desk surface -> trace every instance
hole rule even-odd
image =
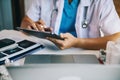
[[[73,48],[62,50],[58,49],[53,43],[45,39],[41,39],[33,36],[29,36],[24,34],[21,32],[13,30],[2,30],[4,31],[0,31],[0,39],[7,38],[12,39],[18,42],[19,41],[26,39],[29,40],[33,41],[37,43],[43,44],[45,47],[45,48],[41,50],[42,49],[38,49],[34,51],[32,51],[33,56],[34,55],[71,55],[74,54],[72,55],[87,54],[92,54],[93,56],[93,54],[97,56],[98,58],[99,56],[99,51],[93,50],[85,50],[78,48]],[[18,60],[15,62],[11,64],[8,65],[17,65],[15,66],[23,65],[25,60],[26,59],[21,59],[19,60]]]
[[[63,64],[41,64],[39,65],[30,65],[19,67],[9,67],[8,70],[9,71],[11,76],[12,76],[13,80],[35,80],[33,79],[38,80],[60,80],[61,78],[70,77],[75,77],[80,78],[76,80],[120,80],[120,66],[111,66],[95,65],[89,65],[73,64],[75,65],[71,64],[65,64],[67,65]],[[68,79],[66,80],[70,80],[72,79]],[[77,79],[73,79],[71,80],[75,80]]]
[[[31,36],[26,35],[21,32],[13,30],[2,30],[4,31],[0,31],[0,39],[5,38],[9,38],[14,40],[19,41],[26,39],[37,42],[38,43],[42,44],[46,47],[44,49],[40,50],[34,51],[34,55],[37,54],[43,55],[46,54],[60,55],[64,55],[67,54],[65,55],[74,54],[93,54],[97,56],[98,58],[99,56],[99,51],[93,50],[85,50],[78,48],[72,48],[63,50],[59,50],[53,43],[45,39],[42,39]]]

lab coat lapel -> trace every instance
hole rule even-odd
[[[84,14],[84,7],[87,6],[89,7],[91,3],[91,0],[81,0],[79,5],[78,8],[77,14],[75,27],[76,29],[77,37],[82,38],[88,38],[89,37],[88,30],[89,30],[88,27],[83,29],[82,26],[83,21],[84,17],[83,18]]]
[[[91,0],[81,0],[79,5],[78,8],[77,14],[75,28],[76,26],[76,32],[78,37],[88,37],[88,35],[89,34],[85,33],[89,31],[86,29],[82,29],[82,25],[81,27],[82,23],[81,25],[83,17],[83,12],[84,6],[90,6]],[[56,4],[58,9],[58,15],[56,16],[56,20],[55,25],[53,29],[54,33],[58,34],[59,32],[60,25],[61,23],[62,16],[64,5],[64,0],[57,0]]]
[[[56,21],[55,25],[53,29],[54,33],[58,34],[59,32],[59,30],[61,22],[63,10],[64,4],[64,0],[57,0],[56,4],[58,9],[58,15],[56,17]]]

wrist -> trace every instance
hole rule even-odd
[[[84,40],[80,38],[76,38],[74,42],[75,42],[74,45],[74,47],[78,48],[82,47],[82,46],[84,42]]]
[[[78,43],[78,38],[75,38],[74,40],[73,47],[77,47]]]

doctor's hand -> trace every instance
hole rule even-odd
[[[43,31],[46,32],[44,31],[51,32],[52,32],[52,28],[46,26],[45,22],[42,20],[38,20],[40,21],[35,22],[35,24],[39,31]]]
[[[46,38],[51,41],[62,50],[65,49],[73,47],[77,44],[76,41],[77,43],[77,38],[76,38],[72,35],[68,33],[64,33],[66,34],[60,34],[60,37],[65,39],[63,40],[61,40],[48,37],[50,38]]]
[[[51,32],[52,30],[52,29],[48,27],[48,29],[45,25],[45,22],[42,20],[40,20],[36,22],[32,21],[28,16],[25,16],[23,20],[22,19],[21,28],[29,29],[32,30],[33,29],[39,31],[47,31]]]

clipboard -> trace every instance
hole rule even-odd
[[[48,37],[57,39],[64,40],[64,38],[62,38],[58,35],[54,34],[50,32],[45,32],[41,31],[31,30],[21,28],[17,28],[17,30],[22,31],[30,35],[37,36],[35,37],[46,39]]]

